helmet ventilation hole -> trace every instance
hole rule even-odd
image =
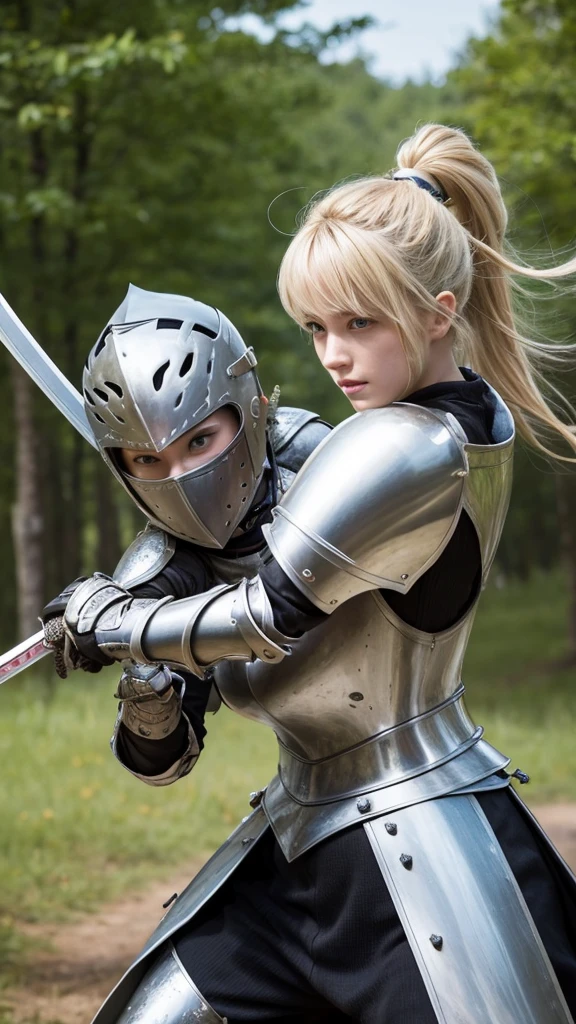
[[[245,503],[247,499],[245,495],[242,499],[242,503]]]
[[[217,333],[201,324],[195,323],[192,329],[214,340],[217,336]]]
[[[157,322],[156,330],[165,329],[172,329],[179,330],[182,326],[183,321],[177,319],[167,318],[159,318]]]
[[[123,390],[121,386],[114,382],[110,381],[104,381],[104,385],[110,390],[114,392],[119,398],[123,399]]]
[[[157,369],[153,376],[153,385],[155,390],[159,392],[162,386],[164,379],[166,373],[170,365],[170,360],[168,360]]]
[[[231,504],[227,504],[227,509],[231,509],[232,508]]]
[[[84,395],[86,399],[90,405],[94,406],[95,404],[94,400],[90,393],[87,389],[84,389]]]
[[[180,392],[175,401],[174,406],[175,409],[179,407],[182,401],[183,396],[183,392]]]
[[[193,353],[188,352],[181,365],[179,372],[179,377],[184,377],[190,370],[192,366],[194,357]]]
[[[241,486],[242,488],[246,488],[247,487],[247,483],[246,482],[242,482]]]
[[[104,402],[108,403],[109,397],[107,393],[98,387],[94,387],[94,393]]]
[[[121,424],[125,424],[125,420],[119,415],[115,413],[113,413],[113,414],[117,421],[121,423]]]
[[[244,468],[245,467],[245,463],[244,461],[240,463],[240,468]]]
[[[98,413],[94,412],[93,414],[94,416],[100,423],[105,424],[105,421]]]
[[[96,358],[101,352],[105,346],[107,338],[107,334],[105,331],[100,338],[98,342],[94,351],[94,358]]]
[[[207,364],[206,370],[207,374],[210,374],[212,370],[212,359],[210,359]]]

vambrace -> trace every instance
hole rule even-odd
[[[77,648],[118,660],[131,659],[139,663],[162,663],[203,677],[208,668],[225,659],[248,661],[260,659],[268,663],[280,662],[290,651],[290,639],[274,627],[272,608],[260,577],[233,585],[220,585],[202,594],[176,601],[169,597],[158,600],[138,599],[106,577],[97,574],[78,588],[68,605],[65,618],[66,628]]]

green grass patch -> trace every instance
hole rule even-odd
[[[576,799],[576,667],[558,668],[566,649],[566,590],[561,574],[535,576],[528,584],[512,583],[499,590],[492,586],[482,597],[463,672],[467,693],[467,703],[474,717],[485,726],[487,739],[510,756],[514,767],[521,767],[531,775],[531,784],[522,788],[522,796],[531,803]]]

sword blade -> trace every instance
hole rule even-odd
[[[0,684],[27,668],[48,654],[50,650],[44,643],[44,632],[41,630],[0,657]]]
[[[0,293],[0,340],[32,379],[75,428],[93,447],[97,446],[85,412],[83,400],[80,394],[43,350]]]

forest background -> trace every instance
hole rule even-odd
[[[571,0],[505,0],[486,37],[469,41],[443,84],[407,82],[399,87],[373,76],[363,59],[327,66],[321,58],[332,42],[363,31],[365,19],[344,23],[323,34],[309,25],[296,34],[277,29],[276,17],[293,6],[292,0],[223,0],[216,10],[205,0],[5,0],[0,5],[0,291],[71,381],[79,387],[83,360],[131,281],[141,287],[193,295],[224,310],[257,352],[266,392],[280,384],[283,403],[312,408],[334,423],[349,413],[349,405],[327,383],[306,339],[282,312],[275,290],[276,270],[301,208],[320,190],[347,178],[391,169],[397,144],[419,124],[433,119],[464,127],[496,164],[512,216],[511,241],[530,263],[550,264],[574,252],[576,240],[576,8]],[[59,684],[48,668],[13,680],[1,693],[0,746],[5,779],[0,856],[0,949],[4,965],[21,962],[16,917],[50,916],[85,907],[149,876],[154,864],[178,863],[194,836],[194,850],[212,849],[242,813],[238,794],[272,773],[272,741],[218,715],[213,722],[221,744],[207,750],[187,790],[145,791],[107,757],[105,747],[113,716],[113,678]],[[467,680],[493,740],[539,769],[538,800],[576,795],[574,664],[576,660],[576,475],[519,448],[511,511],[467,665]],[[0,347],[0,566],[0,643],[4,650],[38,629],[37,616],[44,602],[82,572],[110,571],[142,522],[97,456]],[[575,341],[576,309],[573,293],[537,290],[522,301],[534,335]],[[270,42],[228,28],[228,17],[255,12],[275,31]],[[575,395],[576,373],[564,371],[555,380],[569,398]]]

